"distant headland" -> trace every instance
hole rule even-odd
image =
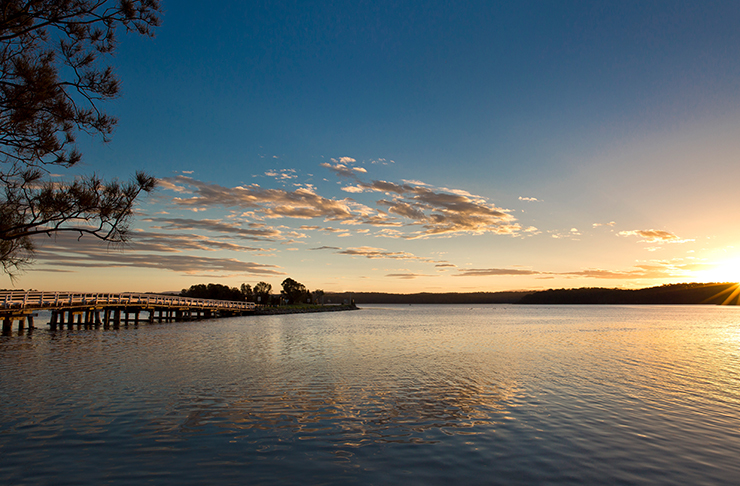
[[[402,294],[367,292],[350,292],[338,293],[326,292],[324,298],[334,302],[341,302],[352,298],[358,305],[366,304],[558,304],[694,304],[737,305],[740,294],[740,286],[736,283],[681,283],[638,289],[601,288],[597,287],[532,291],[481,292],[467,293],[424,293]]]

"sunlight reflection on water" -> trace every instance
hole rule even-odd
[[[245,483],[381,483],[385,482],[511,484],[554,483],[724,483],[740,476],[736,458],[740,450],[740,358],[737,350],[740,309],[715,307],[369,306],[359,312],[251,317],[189,323],[144,325],[116,330],[35,331],[31,336],[2,337],[0,350],[0,483],[49,484],[109,483],[133,484],[146,479],[160,484]]]

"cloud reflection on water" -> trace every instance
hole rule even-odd
[[[519,390],[514,383],[487,385],[461,377],[456,378],[429,379],[422,383],[388,376],[386,381],[366,384],[330,382],[326,381],[283,386],[279,383],[262,389],[245,391],[241,397],[237,390],[200,391],[194,395],[182,397],[177,409],[188,410],[187,417],[180,427],[180,433],[191,434],[214,427],[237,437],[248,438],[251,430],[270,431],[277,435],[287,434],[297,441],[320,438],[349,446],[360,446],[369,442],[434,442],[437,432],[448,435],[479,434],[482,430],[476,426],[492,426],[504,419],[511,401]]]

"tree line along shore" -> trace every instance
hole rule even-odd
[[[254,315],[268,315],[356,310],[357,308],[354,301],[351,297],[332,300],[326,299],[324,291],[319,289],[311,291],[302,284],[290,278],[286,278],[281,284],[282,288],[279,294],[272,294],[272,286],[265,282],[259,282],[253,287],[249,284],[244,283],[238,288],[213,283],[205,284],[197,284],[181,291],[179,296],[188,297],[210,299],[253,302],[259,304],[254,311]]]
[[[325,304],[324,291],[320,289],[311,291],[304,285],[290,278],[286,278],[281,284],[282,288],[279,294],[272,294],[272,284],[260,281],[253,287],[249,284],[243,283],[239,288],[213,283],[192,285],[190,288],[182,290],[179,295],[183,297],[222,300],[252,302],[268,306],[284,305]],[[351,299],[344,302],[334,302],[337,303],[351,303]]]
[[[737,283],[692,283],[670,284],[639,289],[626,289],[594,287],[533,291],[418,293],[403,294],[376,292],[325,292],[321,290],[310,291],[302,284],[288,277],[282,284],[283,288],[279,294],[271,294],[271,284],[260,282],[253,287],[243,283],[239,289],[218,284],[199,284],[183,290],[180,295],[201,298],[255,302],[268,306],[303,306],[307,313],[309,308],[330,304],[336,305],[367,304],[556,304],[738,304],[740,291]]]
[[[423,293],[403,294],[364,292],[326,293],[324,298],[337,302],[350,298],[359,305],[364,304],[538,304],[622,304],[626,305],[637,304],[726,304],[737,305],[740,288],[737,283],[683,283],[681,284],[670,284],[640,289],[601,288],[596,287],[565,289],[552,289],[540,291],[477,292],[473,293]]]

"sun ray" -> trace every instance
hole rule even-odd
[[[702,304],[716,302],[716,300],[724,295],[729,293],[730,295],[722,301],[719,305],[736,305],[740,305],[740,283],[735,283],[729,287],[717,293],[712,295],[706,299],[701,302]],[[733,303],[733,299],[735,299],[734,304]]]
[[[737,298],[740,293],[740,285],[736,284],[733,289],[731,286],[731,288],[732,292],[728,298],[723,301],[721,305],[732,305],[732,300],[735,299],[735,306],[739,303]]]

